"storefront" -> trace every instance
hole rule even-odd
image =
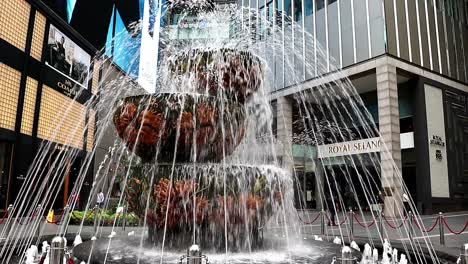
[[[99,65],[93,64],[91,59],[97,50],[39,1],[6,0],[0,2],[0,65],[0,103],[2,110],[0,114],[0,211],[5,210],[15,199],[24,182],[28,180],[28,170],[40,147],[48,142],[52,143],[49,155],[54,156],[55,150],[64,148],[78,152],[78,158],[72,162],[62,176],[64,185],[56,203],[56,208],[63,208],[73,184],[73,174],[81,165],[81,159],[92,150],[94,143],[95,111],[83,104],[98,92]],[[67,113],[67,119],[59,119],[62,113]]]

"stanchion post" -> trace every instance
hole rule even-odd
[[[122,230],[125,231],[126,225],[126,220],[127,210],[127,206],[124,205],[123,207],[123,211],[122,213],[123,217],[122,222]]]
[[[70,207],[67,203],[65,207],[64,207],[60,221],[60,223],[61,225],[64,219],[64,216],[65,218],[68,214],[68,210],[69,212]]]
[[[36,230],[36,236],[39,237],[41,233],[42,229],[42,221],[41,217],[40,212],[42,208],[43,207],[39,204],[36,209],[36,210],[33,214],[31,221],[33,222],[34,221],[34,217],[38,217],[38,222]],[[35,224],[31,225],[34,226],[34,225]]]
[[[321,235],[324,236],[325,234],[325,212],[322,208],[321,213]]]
[[[0,240],[5,240],[8,234],[8,231],[11,230],[11,225],[12,225],[14,220],[13,219],[12,214],[13,210],[13,206],[14,205],[10,204],[7,209],[7,215],[5,220],[5,224],[1,231]]]
[[[93,207],[94,213],[94,235],[98,234],[97,233],[98,219],[99,208],[96,204],[94,208]]]
[[[382,210],[379,210],[378,213],[378,233],[379,231],[382,237],[384,236],[383,229],[383,219]]]
[[[411,242],[413,242],[413,229],[412,225],[413,215],[412,211],[409,211],[408,214],[407,221],[408,235]]]
[[[349,237],[350,241],[353,241],[354,239],[354,217],[352,209],[350,209],[349,213],[348,222],[349,220],[349,224],[350,236]]]
[[[443,213],[441,212],[439,212],[438,220],[439,222],[439,230],[440,240],[440,244],[443,246],[445,246],[445,235],[443,219]]]

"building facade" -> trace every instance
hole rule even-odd
[[[441,211],[467,209],[468,199],[468,96],[468,2],[463,0],[291,0],[256,1],[242,0],[242,5],[256,9],[281,32],[279,42],[285,47],[274,55],[278,58],[270,66],[274,75],[272,98],[277,113],[276,130],[278,140],[285,145],[290,145],[293,154],[292,165],[301,176],[304,199],[308,207],[321,207],[313,196],[316,180],[323,171],[312,164],[314,150],[293,141],[294,135],[300,133],[294,125],[297,120],[298,110],[297,102],[293,99],[299,92],[334,83],[334,79],[344,75],[348,77],[370,113],[391,156],[390,161],[383,160],[379,175],[394,174],[385,164],[393,160],[420,212],[429,213]],[[292,61],[287,56],[299,56],[294,62],[293,71],[286,69],[284,60]],[[327,165],[322,169],[333,170],[333,165]],[[288,19],[300,26],[292,26]],[[334,75],[339,70],[343,73]]]
[[[54,204],[54,208],[62,208],[66,204],[79,170],[84,159],[92,150],[94,145],[95,111],[84,104],[98,93],[99,71],[99,63],[92,63],[96,49],[44,4],[39,1],[13,0],[0,1],[0,169],[0,211],[6,209],[15,199],[23,183],[28,180],[28,170],[41,146],[48,142],[53,143],[45,155],[52,157],[65,148],[79,152],[76,159],[68,160],[67,170],[63,172],[63,187]],[[51,170],[54,165],[45,161],[43,171]],[[92,184],[92,175],[89,175],[88,186]],[[89,191],[85,185],[83,193]]]

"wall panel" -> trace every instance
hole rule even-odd
[[[21,128],[21,133],[26,134],[31,136],[33,128],[34,117],[36,102],[36,98],[38,83],[37,81],[29,77],[28,76],[26,83],[25,95],[24,100],[22,117]]]
[[[46,23],[46,17],[39,12],[36,12],[35,16],[33,33],[31,47],[31,51],[30,53],[32,57],[39,61],[41,61],[42,55],[43,42],[44,38]]]
[[[38,136],[39,138],[66,145],[79,149],[83,149],[83,141],[85,126],[86,108],[82,105],[74,101],[49,87],[44,85],[42,93],[42,97],[40,109],[38,132]]]
[[[0,38],[5,40],[22,51],[25,51],[27,34],[28,30],[30,11],[30,5],[24,0],[0,0]]]
[[[20,72],[0,62],[0,110],[0,127],[11,130],[15,130],[17,108],[21,75]]]

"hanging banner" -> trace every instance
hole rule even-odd
[[[321,158],[335,157],[342,156],[359,154],[366,153],[379,152],[381,151],[382,141],[379,137],[375,137],[377,138],[372,138],[360,140],[337,143],[325,145],[319,145],[317,149],[318,149],[318,157]]]

